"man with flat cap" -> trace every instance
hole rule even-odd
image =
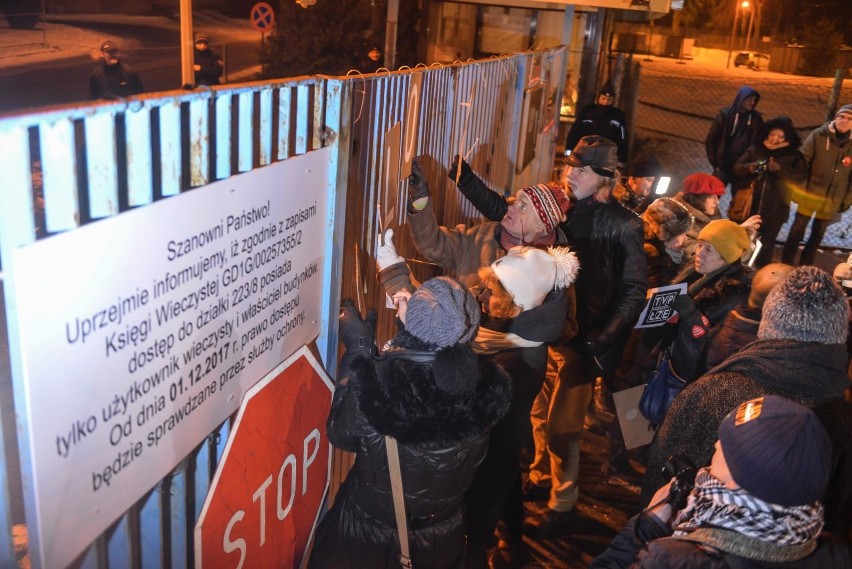
[[[98,64],[91,74],[89,82],[89,100],[122,98],[142,93],[144,90],[140,76],[122,61],[119,46],[113,41],[106,41],[101,44],[98,54],[100,59]]]

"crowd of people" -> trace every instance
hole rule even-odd
[[[852,205],[852,104],[840,108],[835,117],[801,142],[788,118],[764,121],[756,108],[760,94],[746,86],[715,119],[706,140],[712,173],[693,172],[673,196],[657,197],[651,190],[662,169],[656,157],[641,153],[622,184],[623,140],[612,140],[624,127],[605,120],[607,133],[582,131],[556,180],[525,186],[509,198],[490,189],[460,156],[446,168],[457,189],[486,219],[478,224],[447,227],[438,224],[425,166],[415,159],[408,182],[407,228],[421,257],[453,274],[417,283],[404,257],[396,253],[392,228],[377,238],[377,277],[395,311],[398,334],[380,348],[375,345],[375,310],[363,316],[349,299],[341,307],[339,334],[345,348],[327,427],[332,444],[355,454],[355,462],[330,510],[320,522],[309,567],[368,567],[503,568],[524,566],[525,539],[546,540],[570,535],[579,494],[580,438],[584,428],[598,428],[609,444],[604,474],[624,473],[645,462],[640,491],[643,506],[591,567],[852,567],[852,396],[849,371],[850,304],[841,282],[852,280],[852,264],[840,263],[831,275],[813,265],[815,251],[830,220]],[[610,421],[594,409],[613,409],[613,393],[642,385],[664,355],[684,384],[644,452],[628,452],[616,414]],[[651,292],[661,287],[677,287],[669,318],[655,327],[636,327]],[[607,84],[577,129],[594,129],[594,117],[602,117],[613,90]],[[793,202],[799,207],[786,247],[776,252],[775,240]],[[727,219],[718,209],[727,186],[739,200],[739,218]],[[542,515],[525,516],[524,497],[547,499]],[[798,241],[813,216],[811,236],[796,267]]]

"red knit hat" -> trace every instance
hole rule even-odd
[[[519,190],[528,196],[534,207],[538,216],[544,224],[547,232],[552,233],[555,229],[557,225],[565,219],[565,215],[570,205],[570,202],[563,189],[559,186],[548,184],[536,184],[538,185],[527,186]]]
[[[683,184],[683,194],[708,195],[722,195],[725,191],[725,185],[721,180],[710,174],[697,172],[685,177]]]

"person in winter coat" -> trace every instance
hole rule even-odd
[[[362,320],[350,299],[341,306],[340,337],[346,347],[327,425],[329,440],[337,447],[356,454],[354,463],[331,508],[319,524],[309,566],[313,568],[400,567],[400,552],[385,437],[397,439],[412,560],[414,567],[449,568],[462,566],[464,553],[464,495],[486,453],[490,430],[508,410],[511,388],[505,372],[490,359],[477,357],[468,346],[479,324],[479,306],[466,287],[444,276],[425,281],[409,298],[404,316],[405,331],[400,332],[378,356],[373,341],[374,317]]]
[[[117,44],[111,40],[102,43],[99,50],[100,62],[92,72],[89,81],[89,100],[122,98],[142,93],[144,89],[142,82],[138,74],[121,60],[121,53]]]
[[[694,476],[694,486],[683,506],[678,502],[682,483],[691,483],[686,474],[659,489],[646,510],[630,520],[605,552],[593,561],[591,569],[664,569],[668,568],[707,569],[788,567],[798,569],[849,568],[852,564],[848,547],[822,535],[824,516],[823,498],[830,475],[832,463],[832,446],[827,432],[814,412],[791,400],[770,394],[747,401],[733,408],[720,423],[711,462]]]
[[[650,446],[646,473],[642,486],[642,499],[647,502],[655,491],[666,482],[661,470],[667,458],[673,455],[682,455],[698,466],[709,465],[718,426],[729,410],[745,401],[764,394],[779,395],[796,401],[810,408],[837,400],[842,400],[849,385],[846,348],[848,309],[843,293],[828,274],[813,266],[804,266],[793,270],[786,279],[771,290],[764,305],[757,340],[728,358],[696,381],[686,386],[677,396]],[[832,434],[834,427],[825,422],[826,429]]]
[[[814,263],[816,252],[824,236],[827,227],[852,205],[852,109],[852,103],[840,108],[833,120],[811,132],[803,143],[801,151],[808,168],[806,189],[796,188],[791,197],[798,205],[795,217],[782,252],[782,262],[793,265],[798,248],[809,222],[813,218],[810,235],[802,253],[799,264],[810,265]]]
[[[544,378],[546,348],[544,344],[559,340],[566,328],[574,329],[576,325],[566,324],[566,319],[573,323],[575,307],[572,288],[569,295],[559,291],[538,307],[532,306],[529,314],[522,312],[508,324],[498,319],[492,321],[499,326],[492,331],[498,339],[508,330],[524,340],[543,344],[521,351],[512,351],[510,344],[498,343],[503,349],[492,352],[496,359],[509,367],[514,387],[512,406],[506,418],[498,427],[482,470],[467,499],[471,519],[468,530],[468,567],[479,567],[485,563],[485,555],[492,542],[494,528],[502,515],[513,534],[522,521],[523,511],[515,497],[520,494],[519,462],[525,434],[530,428],[530,408]],[[558,228],[570,203],[561,186],[542,184],[525,187],[518,191],[511,206],[500,197],[505,208],[499,221],[489,221],[470,227],[447,228],[436,225],[427,183],[419,162],[412,166],[412,175],[409,180],[409,225],[416,248],[431,261],[451,270],[471,288],[485,291],[489,274],[481,272],[481,267],[496,267],[495,262],[507,258],[509,251],[521,244],[542,247],[564,243],[565,238]],[[521,263],[514,259],[506,262],[502,270]],[[554,286],[542,277],[546,291]],[[475,346],[491,345],[477,340]],[[451,178],[457,168],[448,170]],[[481,333],[492,330],[489,324]],[[529,253],[524,257],[534,258],[535,254]],[[511,511],[504,510],[511,506],[516,507]]]
[[[513,247],[489,266],[479,270],[478,298],[483,308],[479,329],[471,345],[476,354],[493,358],[509,374],[512,384],[512,398],[509,411],[491,433],[488,452],[466,496],[468,518],[467,527],[466,567],[485,567],[486,552],[492,544],[494,530],[501,517],[505,525],[505,539],[492,554],[491,566],[511,564],[524,554],[522,538],[523,507],[521,494],[520,455],[530,429],[530,409],[544,379],[547,359],[547,342],[557,341],[569,328],[575,334],[573,290],[566,290],[576,277],[579,267],[576,256],[564,247],[551,247],[546,250],[529,247]],[[378,277],[389,296],[403,311],[411,289],[410,273],[403,258],[396,253],[392,240],[393,232],[389,228],[377,253]]]
[[[642,246],[642,227],[639,217],[610,199],[617,176],[618,159],[615,143],[600,136],[587,136],[580,141],[567,159],[566,183],[574,204],[562,226],[568,243],[577,254],[582,268],[575,284],[577,304],[578,334],[551,346],[545,384],[533,407],[534,436],[536,455],[530,473],[531,491],[549,493],[548,509],[525,525],[525,532],[534,537],[553,538],[565,532],[573,515],[573,508],[579,497],[579,441],[587,408],[592,397],[595,379],[601,375],[607,383],[612,381],[630,332],[642,309],[647,288],[646,260]],[[510,207],[504,197],[486,187],[464,162],[457,158],[450,170],[453,180],[460,169],[457,186],[480,212],[490,219],[502,220]]]
[[[584,107],[577,116],[567,135],[565,146],[566,150],[573,150],[583,137],[591,135],[597,135],[613,141],[617,146],[618,163],[626,164],[628,153],[628,149],[626,129],[627,129],[625,116],[622,110],[614,106],[616,93],[611,82],[607,82],[599,92],[597,102]]]
[[[733,175],[733,166],[744,152],[755,142],[755,136],[763,121],[761,113],[755,110],[760,98],[759,92],[748,86],[743,86],[738,91],[731,105],[720,110],[714,118],[705,140],[706,155],[713,169],[713,174],[725,184],[732,183],[732,191],[738,190],[739,186]]]
[[[652,288],[670,284],[673,278],[679,273],[685,262],[689,259],[685,254],[686,234],[693,226],[693,217],[685,206],[672,198],[663,197],[656,200],[641,215],[644,225],[644,249],[646,254],[648,270],[648,287]]]
[[[570,203],[562,188],[554,184],[539,184],[527,186],[519,190],[512,205],[508,205],[503,197],[498,196],[503,209],[498,221],[489,221],[471,226],[459,225],[454,228],[439,226],[436,220],[427,180],[418,160],[415,159],[409,179],[408,212],[408,223],[415,246],[419,252],[432,262],[454,271],[458,279],[471,289],[480,284],[479,269],[490,264],[514,246],[527,245],[542,247],[565,243],[565,238],[559,229],[559,223],[563,220]]]
[[[223,70],[223,62],[220,56],[209,48],[209,37],[203,33],[196,33],[194,41],[194,61],[195,81],[196,85],[219,85]]]
[[[713,220],[700,232],[693,266],[685,268],[672,282],[688,284],[687,294],[678,295],[672,306],[677,314],[661,327],[647,329],[643,338],[648,346],[657,345],[646,362],[656,364],[660,351],[669,348],[671,355],[671,366],[682,379],[688,382],[694,381],[706,371],[706,355],[709,339],[731,310],[748,298],[751,285],[752,270],[741,262],[742,255],[748,250],[750,243],[746,230],[730,220]]]
[[[706,365],[707,369],[711,369],[756,339],[762,312],[762,308],[768,294],[773,287],[785,279],[788,274],[793,270],[792,266],[779,263],[770,263],[757,271],[754,276],[747,302],[741,303],[730,311],[722,323],[712,335],[707,352]]]
[[[699,233],[711,220],[723,218],[718,208],[720,197],[725,191],[725,186],[717,177],[701,172],[689,174],[684,180],[682,190],[672,198],[683,205],[692,216],[693,220],[691,228],[687,231],[684,248],[688,260],[693,259]]]
[[[742,188],[734,194],[728,217],[739,223],[754,215],[760,215],[762,248],[757,255],[754,265],[759,268],[771,262],[776,238],[780,229],[789,217],[791,195],[796,189],[801,187],[806,178],[807,168],[803,157],[798,149],[801,141],[790,120],[784,116],[766,122],[757,133],[757,140],[740,158],[732,169],[738,181],[736,185]],[[752,186],[750,210],[743,210],[741,217],[735,216],[736,204],[748,191],[748,186]]]
[[[660,163],[653,154],[644,152],[635,157],[630,166],[628,177],[624,183],[617,184],[612,193],[612,198],[633,212],[641,215],[655,199],[655,188],[663,171]]]
[[[697,172],[687,176],[684,180],[682,190],[675,195],[673,199],[684,205],[693,217],[693,224],[687,233],[683,249],[686,255],[688,264],[694,258],[698,235],[709,222],[723,218],[719,208],[720,197],[725,191],[725,185],[715,176],[701,172]],[[761,221],[759,216],[751,216],[740,224],[749,231],[756,230],[760,227]]]
[[[506,417],[496,425],[492,433],[486,458],[466,496],[468,519],[467,568],[485,567],[485,552],[492,543],[497,522],[502,519],[505,529],[502,539],[488,561],[490,567],[511,567],[526,555],[522,533],[524,517],[520,463],[523,448],[530,435],[530,414],[533,403],[544,381],[547,364],[547,345],[576,332],[575,309],[572,288],[565,291],[574,281],[580,268],[576,256],[565,247],[552,247],[545,250],[528,247],[514,247],[479,273],[482,280],[480,299],[483,312],[480,328],[471,346],[476,354],[492,356],[512,379],[512,402]]]

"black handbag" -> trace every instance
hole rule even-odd
[[[639,402],[639,411],[654,425],[661,425],[672,402],[677,395],[683,388],[687,382],[678,375],[672,366],[670,349],[661,350],[657,364],[646,383],[645,388]]]

